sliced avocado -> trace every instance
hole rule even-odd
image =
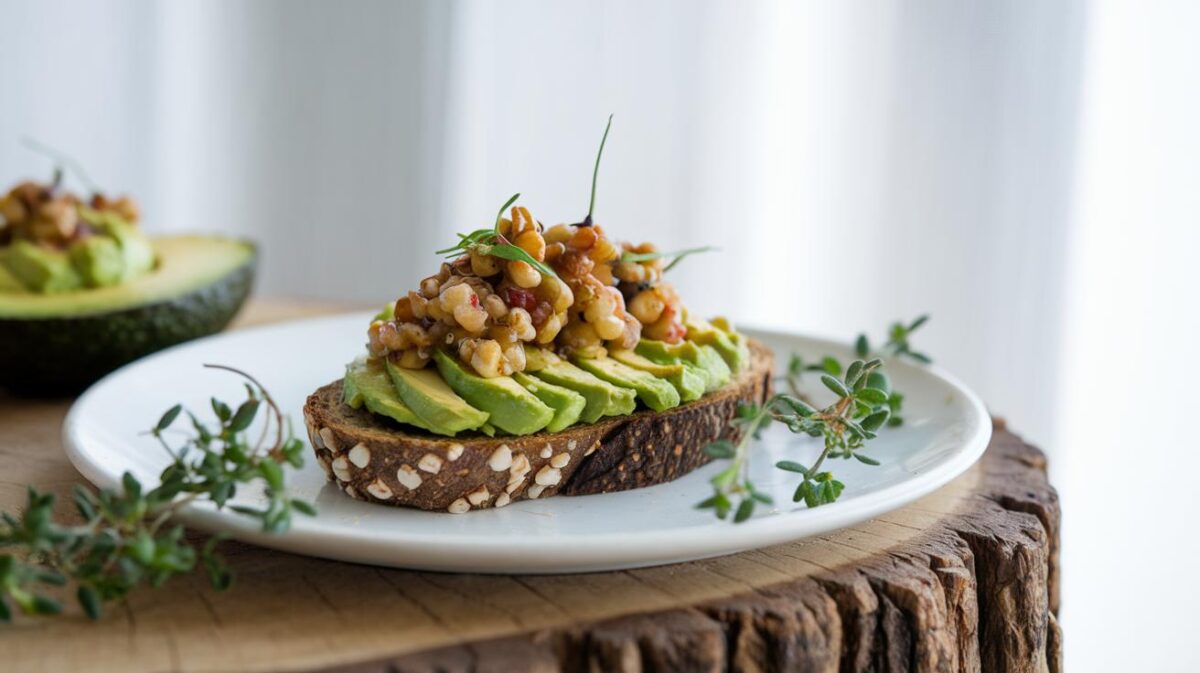
[[[83,286],[83,280],[72,265],[69,256],[63,252],[42,247],[25,240],[17,240],[3,251],[0,261],[14,277],[18,279],[25,288],[36,293],[59,293],[78,289]]]
[[[682,402],[694,401],[702,396],[705,390],[707,382],[707,376],[691,365],[682,362],[667,364],[657,363],[630,350],[615,350],[609,352],[609,357],[623,364],[638,370],[647,372],[672,384],[679,394]]]
[[[483,377],[465,367],[453,356],[441,349],[434,351],[434,359],[438,370],[447,384],[472,405],[490,414],[489,422],[501,430],[514,435],[524,435],[531,434],[547,426],[555,416],[554,410],[545,404],[540,399],[509,376]]]
[[[692,366],[706,378],[705,392],[711,392],[728,384],[731,379],[731,372],[726,362],[713,347],[694,343],[686,340],[676,344],[668,344],[662,341],[642,339],[634,351],[655,362],[666,364],[681,362]]]
[[[453,390],[436,370],[427,368],[418,370],[402,368],[386,360],[386,369],[401,399],[433,433],[452,436],[461,431],[479,428],[489,420],[489,414],[473,407]]]
[[[734,373],[738,371],[748,362],[748,349],[743,339],[739,342],[734,340],[729,332],[721,330],[705,320],[689,316],[685,325],[687,332],[687,339],[701,345],[706,345],[714,347]]]
[[[120,247],[115,239],[105,236],[91,236],[74,242],[69,249],[69,255],[72,263],[86,285],[93,288],[114,285],[122,280],[125,269],[125,258]]]
[[[24,293],[29,292],[24,286],[6,267],[3,263],[3,251],[0,251],[0,293]]]
[[[561,362],[561,358],[548,349],[526,345],[524,349],[526,360],[525,372],[534,372],[539,371],[554,363]]]
[[[636,409],[636,394],[632,389],[615,386],[568,362],[556,358],[554,362],[548,364],[543,368],[533,373],[535,377],[548,382],[580,393],[587,401],[580,418],[584,423],[592,423],[604,416],[628,415]]]
[[[432,431],[434,430],[421,420],[401,399],[382,361],[377,359],[364,360],[360,359],[348,365],[343,384],[344,400],[351,406],[357,408],[364,405],[373,413],[391,418],[401,423]]]
[[[121,282],[126,282],[147,273],[155,267],[155,250],[150,240],[136,227],[112,212],[100,212],[82,206],[79,210],[81,218],[93,226],[101,233],[115,240],[124,258],[124,264]]]
[[[671,383],[647,372],[632,368],[608,357],[590,359],[586,358],[577,358],[573,361],[581,368],[608,382],[618,386],[633,389],[637,394],[638,399],[655,411],[661,411],[680,405],[680,394]]]
[[[49,294],[26,292],[0,292],[0,387],[22,394],[65,394],[75,392],[117,367],[149,353],[223,329],[235,315],[252,289],[257,257],[253,243],[223,238],[187,236],[157,239],[153,243],[158,264],[151,273],[115,286]]]
[[[545,429],[549,432],[557,432],[568,427],[578,421],[588,401],[581,394],[567,388],[544,381],[523,372],[518,372],[513,375],[514,380],[531,392],[545,404],[553,409],[555,413],[553,419],[547,424]]]

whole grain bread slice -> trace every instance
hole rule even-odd
[[[438,436],[404,426],[363,409],[354,409],[342,402],[342,381],[327,384],[308,397],[304,410],[308,434],[319,464],[326,470],[327,477],[353,498],[385,504],[461,513],[474,508],[501,507],[517,500],[559,495],[580,495],[627,490],[671,481],[710,461],[702,447],[718,438],[739,439],[730,423],[740,402],[762,402],[770,394],[773,359],[769,349],[751,339],[749,363],[730,384],[695,401],[664,412],[642,411],[552,433],[498,437],[475,434],[451,438]]]

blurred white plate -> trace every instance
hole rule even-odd
[[[773,468],[784,457],[809,464],[819,453],[818,441],[773,427],[755,449],[752,472],[755,482],[774,497],[776,506],[760,506],[752,520],[739,524],[716,520],[710,510],[695,510],[694,505],[711,494],[708,480],[718,468],[710,464],[671,483],[615,494],[549,498],[457,515],[394,508],[354,501],[329,484],[309,452],[304,469],[289,472],[289,486],[294,495],[314,502],[320,513],[314,518],[297,515],[288,534],[266,535],[242,516],[199,503],[180,510],[183,522],[203,530],[222,531],[238,539],[291,552],[371,564],[436,570],[493,573],[564,573],[656,565],[722,555],[816,535],[888,512],[939,488],[969,468],[985,450],[992,428],[984,406],[972,392],[941,370],[892,360],[886,368],[896,388],[905,393],[905,425],[884,431],[864,452],[882,462],[877,468],[841,459],[828,464],[847,487],[838,502],[810,510],[791,501],[797,475]],[[210,414],[209,399],[213,394],[233,404],[243,398],[240,380],[230,374],[202,368],[201,363],[222,363],[248,371],[258,378],[301,428],[301,407],[309,392],[341,375],[344,364],[362,351],[369,314],[354,314],[288,323],[209,337],[160,352],[129,365],[101,380],[76,401],[64,425],[65,444],[72,463],[90,480],[100,487],[115,487],[126,469],[145,481],[154,481],[168,460],[162,448],[142,433],[171,405],[179,401],[199,414]],[[811,359],[828,353],[850,359],[847,346],[808,337],[765,331],[745,330],[774,349],[780,368],[793,350]],[[235,503],[257,505],[264,501],[260,489],[240,489]],[[816,400],[830,397],[813,374],[804,378]]]

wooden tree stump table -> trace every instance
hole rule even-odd
[[[239,579],[230,591],[215,594],[200,575],[174,579],[161,589],[137,591],[124,605],[112,606],[103,622],[91,623],[76,610],[54,620],[22,619],[0,629],[0,670],[11,671],[426,671],[966,671],[1061,672],[1061,633],[1057,624],[1059,507],[1054,489],[1048,484],[1044,455],[998,424],[984,459],[956,481],[907,508],[826,536],[716,559],[629,571],[559,576],[484,576],[402,571],[321,560],[228,542],[228,554]],[[10,512],[23,504],[26,484],[66,496],[81,479],[64,457],[59,430],[69,402],[0,399],[0,507]],[[258,302],[249,307],[241,325],[325,313],[330,307]]]

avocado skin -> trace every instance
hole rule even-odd
[[[0,387],[19,396],[58,397],[73,395],[111,371],[140,357],[183,342],[218,332],[227,326],[240,309],[252,289],[257,265],[257,255],[252,255],[246,263],[214,282],[165,301],[120,310],[77,317],[23,319],[19,318],[0,318]]]

